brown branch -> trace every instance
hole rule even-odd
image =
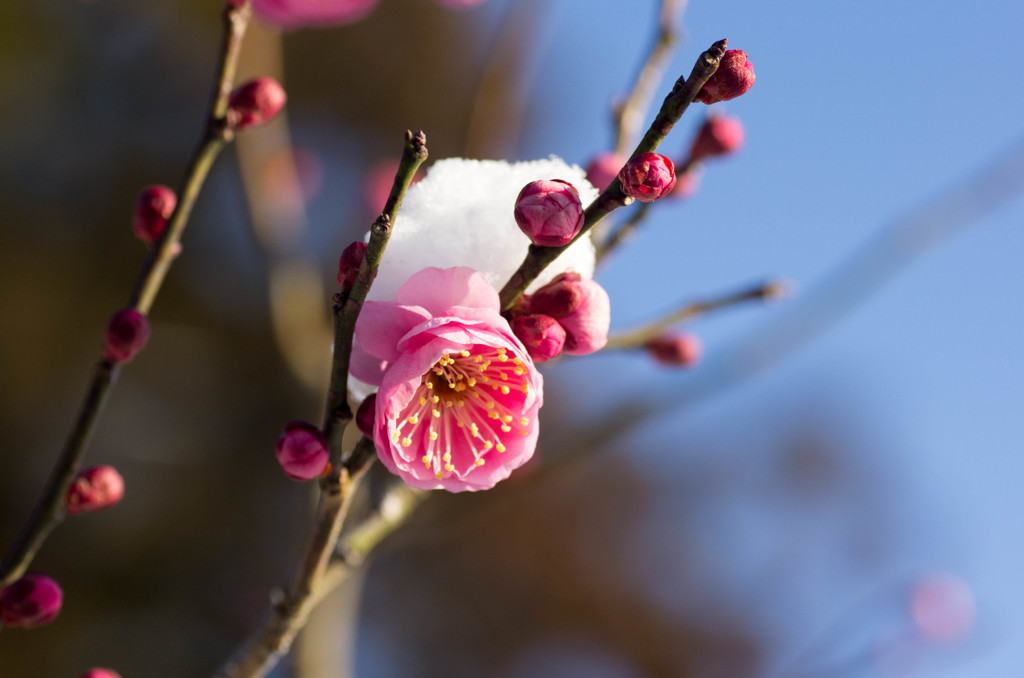
[[[384,210],[371,227],[370,241],[354,285],[348,294],[335,295],[335,339],[331,378],[324,418],[323,431],[329,442],[331,469],[321,483],[321,494],[312,529],[297,573],[287,591],[274,602],[262,623],[216,675],[223,678],[244,678],[265,676],[288,651],[296,636],[304,626],[310,612],[326,593],[323,589],[331,559],[356,486],[363,473],[375,457],[373,442],[363,437],[346,459],[342,455],[342,440],[345,429],[352,416],[347,397],[349,362],[356,321],[379,266],[401,203],[416,171],[427,156],[426,137],[422,132],[407,132],[403,156]],[[338,578],[333,574],[328,580],[328,587]]]
[[[197,197],[211,166],[221,150],[231,140],[232,134],[225,121],[228,98],[232,88],[239,49],[252,12],[249,3],[237,7],[226,5],[223,16],[224,30],[216,78],[211,93],[204,133],[189,163],[179,190],[177,205],[162,235],[153,245],[136,281],[128,306],[147,314],[174,257],[174,253]],[[25,572],[48,535],[64,518],[64,499],[68,488],[79,468],[87,445],[121,367],[102,357],[97,364],[76,418],[44,488],[29,518],[0,566],[0,587],[17,579]]]
[[[560,247],[539,247],[532,244],[524,261],[502,289],[500,295],[503,311],[510,310],[541,271],[612,211],[631,202],[622,191],[617,177],[585,210],[583,227],[573,241]],[[727,46],[726,39],[715,43],[697,59],[688,79],[680,78],[664,101],[658,114],[633,153],[633,157],[654,151],[669,133],[706,82],[715,72]]]
[[[715,311],[726,309],[750,301],[764,301],[782,298],[789,294],[789,283],[777,280],[762,283],[738,292],[707,300],[694,302],[684,305],[677,310],[654,322],[628,332],[610,336],[604,350],[633,349],[642,347],[650,341],[660,336],[667,330],[676,325]]]

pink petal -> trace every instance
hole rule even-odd
[[[398,292],[397,301],[402,304],[422,306],[434,316],[443,315],[446,310],[456,306],[471,307],[500,311],[500,302],[498,293],[476,270],[466,267],[456,267],[444,269],[428,267],[411,276]]]
[[[357,346],[370,355],[389,362],[396,360],[399,355],[398,344],[402,337],[416,326],[430,319],[430,315],[425,309],[414,306],[405,306],[388,302],[366,301],[357,321],[355,331],[355,341]]]
[[[349,369],[352,376],[359,380],[368,384],[379,386],[389,363],[366,352],[357,343],[353,345],[350,357]]]

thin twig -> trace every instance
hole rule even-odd
[[[680,19],[687,4],[687,0],[662,0],[659,12],[659,23],[658,30],[649,52],[634,82],[633,88],[626,100],[616,107],[613,115],[615,127],[615,152],[623,156],[633,143],[646,116],[655,92],[663,77],[671,55],[678,41]]]
[[[711,312],[728,308],[750,301],[762,301],[778,299],[787,295],[789,290],[789,284],[783,281],[776,280],[762,283],[752,287],[716,298],[702,301],[692,302],[656,321],[625,333],[610,336],[604,350],[640,348],[675,325],[691,320]]]
[[[304,626],[311,611],[326,593],[322,590],[332,556],[356,486],[375,455],[373,442],[363,437],[346,459],[342,455],[342,440],[345,428],[353,416],[347,398],[349,362],[356,320],[375,276],[391,233],[391,228],[413,176],[427,155],[426,138],[422,132],[407,132],[403,156],[384,210],[371,227],[370,241],[354,285],[348,295],[336,294],[334,307],[335,325],[335,348],[323,430],[329,442],[331,469],[321,483],[321,495],[311,532],[297,573],[287,591],[272,606],[262,623],[216,675],[223,678],[244,678],[265,676],[288,651],[295,637]],[[331,575],[328,587],[337,578]]]
[[[622,192],[620,183],[617,177],[585,210],[583,227],[573,241],[560,247],[539,247],[532,244],[524,261],[502,289],[500,295],[503,311],[508,311],[514,306],[526,289],[544,268],[612,211],[632,201]],[[658,114],[634,151],[632,157],[654,151],[672,129],[708,79],[715,73],[727,46],[726,39],[715,43],[706,51],[699,56],[688,79],[680,78],[664,101]]]
[[[217,155],[231,139],[233,133],[226,124],[225,115],[234,77],[239,50],[251,13],[251,7],[246,3],[238,7],[226,4],[223,16],[224,30],[216,80],[212,89],[204,133],[188,165],[178,195],[178,202],[163,234],[154,244],[137,278],[128,306],[147,314],[174,257],[174,253],[202,185]],[[68,488],[78,470],[95,426],[122,366],[101,357],[97,364],[72,428],[44,488],[27,522],[0,566],[0,587],[18,579],[26,570],[48,535],[64,518],[64,498]]]

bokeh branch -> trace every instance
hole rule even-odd
[[[687,0],[662,0],[660,9],[658,30],[650,50],[634,82],[634,86],[626,99],[616,107],[613,114],[615,130],[615,152],[624,156],[638,134],[655,92],[663,77],[673,51],[679,40],[679,26],[681,18],[687,4]]]
[[[215,159],[234,134],[226,119],[229,98],[233,85],[239,51],[251,14],[251,6],[247,2],[236,7],[226,3],[223,18],[224,29],[215,82],[212,89],[203,135],[188,165],[178,194],[179,199],[163,233],[153,245],[136,281],[128,305],[143,314],[148,313],[173,260],[182,234],[201,188]],[[45,486],[27,522],[0,566],[0,588],[18,579],[26,570],[48,535],[64,519],[64,499],[69,486],[78,470],[96,423],[121,369],[121,365],[103,356],[97,364],[72,428]]]
[[[765,301],[782,298],[788,294],[788,283],[778,280],[774,280],[755,285],[737,292],[706,300],[688,303],[677,310],[654,322],[624,333],[610,336],[604,350],[640,348],[675,325],[692,320],[709,313],[729,308],[751,301]]]

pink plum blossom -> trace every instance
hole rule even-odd
[[[307,26],[324,26],[354,23],[364,18],[375,8],[380,0],[253,0],[253,7],[259,17],[269,24],[283,28],[297,28]]]
[[[532,457],[538,436],[537,413],[542,403],[542,379],[528,353],[500,313],[499,293],[476,271],[467,267],[428,268],[415,273],[400,289],[394,302],[366,301],[357,323],[351,362],[351,373],[359,380],[378,386],[373,439],[381,462],[411,486],[422,489],[443,489],[454,492],[488,489]]]

